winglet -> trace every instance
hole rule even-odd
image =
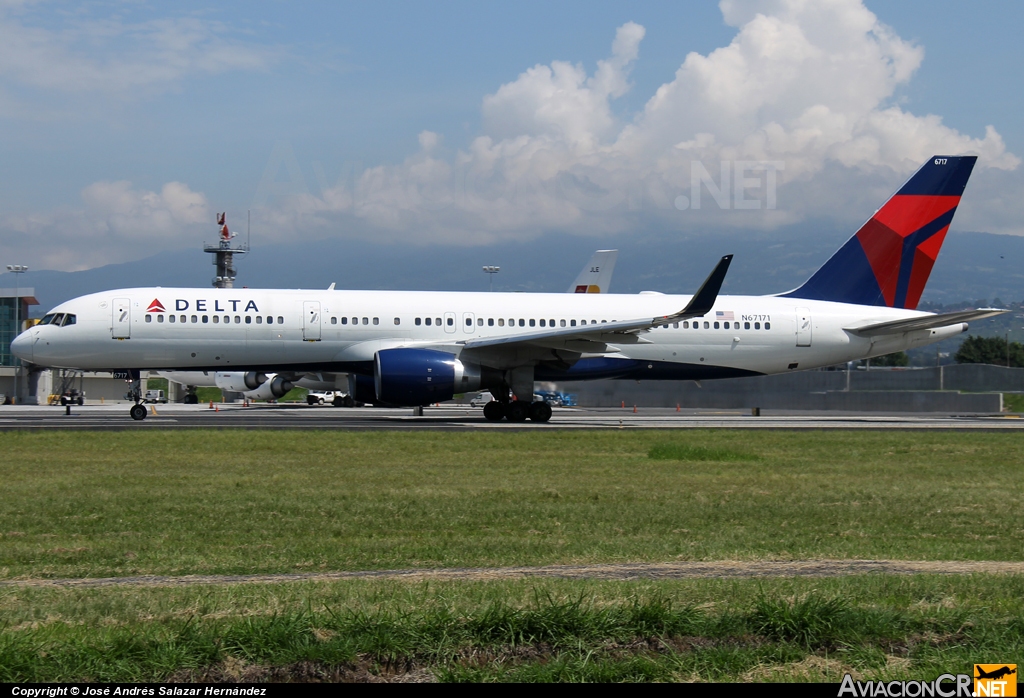
[[[327,290],[329,291],[333,291],[335,290],[336,282],[332,282],[328,288]]]
[[[702,316],[712,310],[722,286],[733,256],[729,254],[722,257],[720,261],[698,290],[684,309],[666,319],[672,320]]]

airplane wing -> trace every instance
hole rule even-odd
[[[557,328],[493,338],[470,339],[459,342],[467,350],[474,350],[498,347],[510,348],[516,346],[550,347],[554,344],[573,350],[584,352],[602,352],[607,342],[628,343],[640,343],[644,341],[636,335],[658,326],[694,317],[701,317],[712,310],[732,259],[734,255],[725,255],[685,307],[679,311],[670,315],[573,327]]]
[[[619,250],[597,250],[569,288],[567,293],[608,293],[611,279]]]
[[[966,311],[961,311],[950,313],[925,315],[913,318],[874,323],[853,327],[844,327],[846,331],[861,337],[897,334],[906,332],[944,327],[960,323],[982,319],[1006,313],[1010,311],[1001,309],[988,308]]]

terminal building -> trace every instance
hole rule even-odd
[[[11,354],[10,347],[13,340],[26,326],[30,306],[38,305],[34,288],[0,288],[0,395],[4,395],[0,403],[11,401],[17,396],[20,402],[25,402],[24,398],[29,395],[30,382],[28,371],[21,366],[21,362]]]

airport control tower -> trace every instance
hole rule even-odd
[[[235,254],[243,254],[249,251],[248,241],[243,245],[233,245],[232,240],[237,234],[230,232],[226,222],[226,213],[219,213],[216,221],[220,227],[219,232],[219,239],[217,244],[204,244],[204,251],[215,255],[214,264],[218,270],[213,280],[213,287],[218,288],[232,288],[236,275],[233,258]]]

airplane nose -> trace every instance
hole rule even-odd
[[[31,331],[25,331],[15,338],[11,344],[11,351],[13,355],[26,362],[32,362],[33,354],[33,339]]]

